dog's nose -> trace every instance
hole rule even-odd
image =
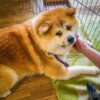
[[[75,40],[74,36],[69,35],[67,38],[67,40],[71,45]]]

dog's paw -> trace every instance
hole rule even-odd
[[[90,72],[91,70],[91,74],[96,74],[100,73],[100,69],[96,67],[91,67]]]
[[[75,67],[68,67],[68,71],[67,76],[68,79],[74,77],[78,76],[79,75],[89,75],[87,74],[94,75],[100,73],[100,69],[96,67],[92,66],[91,67],[89,66],[84,66],[86,67],[82,66],[75,66],[77,67],[73,66]]]
[[[92,67],[88,66],[86,67],[81,67],[82,69],[80,70],[82,70],[81,74],[89,74],[94,75],[100,73],[100,69],[94,66],[90,66]]]

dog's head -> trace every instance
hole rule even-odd
[[[34,29],[36,29],[35,31],[36,35],[35,39],[36,39],[37,42],[38,40],[38,45],[45,51],[48,53],[52,53],[58,55],[63,55],[70,50],[70,49],[75,42],[75,36],[77,32],[78,26],[78,21],[75,15],[76,11],[76,9],[74,8],[58,8],[53,10],[45,12],[44,12],[40,14],[34,19],[33,23]]]

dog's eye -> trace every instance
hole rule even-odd
[[[67,25],[66,24],[66,29],[70,31],[72,27],[73,26]]]
[[[62,34],[61,30],[60,32],[59,30],[56,34],[57,36],[61,36]]]

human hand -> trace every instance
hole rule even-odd
[[[86,50],[85,49],[89,47],[87,43],[86,43],[78,36],[76,36],[76,41],[74,45],[73,46],[74,49],[78,52],[82,53]]]

